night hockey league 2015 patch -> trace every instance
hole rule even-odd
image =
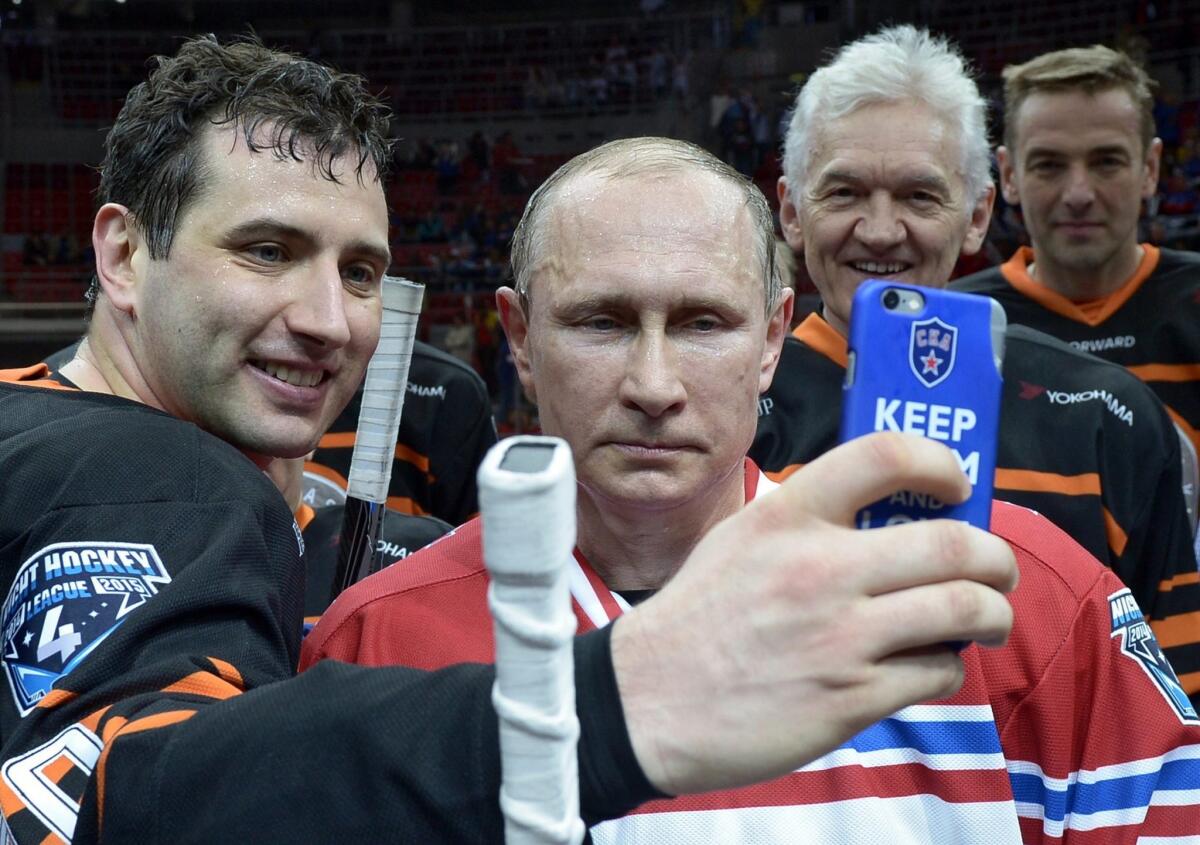
[[[77,666],[135,610],[144,604],[171,580],[154,546],[146,544],[83,541],[48,545],[22,563],[3,604],[3,666],[18,710],[25,716],[50,691],[55,682]]]
[[[1165,698],[1182,722],[1189,724],[1200,724],[1200,718],[1159,646],[1155,637],[1129,589],[1123,589],[1108,597],[1112,622],[1111,637],[1121,637],[1121,654],[1136,661]]]

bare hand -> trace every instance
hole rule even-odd
[[[620,619],[613,631],[613,659],[634,750],[650,781],[671,795],[742,785],[781,775],[821,756],[873,723],[911,704],[952,694],[962,684],[962,661],[947,642],[971,640],[990,645],[1002,645],[1012,626],[1012,611],[1004,594],[1016,587],[1017,571],[1014,555],[1004,540],[957,521],[936,520],[861,531],[852,526],[858,509],[902,489],[930,494],[950,503],[964,500],[970,489],[951,451],[932,441],[908,435],[881,434],[865,437],[832,450],[707,534],[672,581],[657,595]]]

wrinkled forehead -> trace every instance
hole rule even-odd
[[[540,242],[532,273],[533,284],[564,276],[576,277],[599,262],[619,256],[646,269],[677,269],[691,262],[734,276],[745,275],[750,282],[757,279],[756,227],[741,187],[706,171],[688,170],[659,176],[649,175],[611,176],[592,173],[581,174],[560,187],[547,208],[538,235]]]
[[[812,132],[813,139],[807,176],[809,187],[824,179],[844,175],[847,168],[858,178],[870,181],[917,177],[942,178],[953,188],[962,188],[965,183],[962,148],[958,135],[945,118],[923,102],[912,100],[864,104],[843,115],[829,119],[818,118]]]

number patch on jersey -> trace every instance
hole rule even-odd
[[[2,609],[3,665],[17,708],[25,716],[52,688],[54,683],[77,666],[134,611],[172,580],[152,544],[78,542],[53,544],[40,550],[23,563],[12,583]]]
[[[1112,637],[1121,637],[1121,650],[1123,655],[1136,661],[1165,698],[1182,722],[1189,724],[1200,724],[1200,718],[1161,649],[1150,627],[1130,591],[1124,588],[1108,597],[1112,622]]]
[[[80,725],[74,724],[45,744],[5,762],[2,771],[3,780],[29,811],[62,841],[71,842],[79,810],[79,803],[62,788],[64,781],[74,777],[78,783],[84,781],[91,775],[104,745],[97,735]]]

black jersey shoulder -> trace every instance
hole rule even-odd
[[[470,384],[483,399],[487,399],[486,385],[478,373],[463,361],[427,343],[415,341],[409,375],[410,383],[417,380],[416,376],[432,384]]]
[[[1012,287],[1005,278],[999,266],[993,266],[953,281],[949,284],[949,289],[960,292],[992,295],[997,291]]]
[[[253,463],[229,444],[195,426],[140,403],[114,396],[81,391],[52,390],[0,383],[0,465],[5,466],[4,500],[18,509],[22,501],[39,508],[132,504],[140,502],[257,500],[286,511],[286,506],[276,488]],[[11,518],[4,523],[17,528]]]

